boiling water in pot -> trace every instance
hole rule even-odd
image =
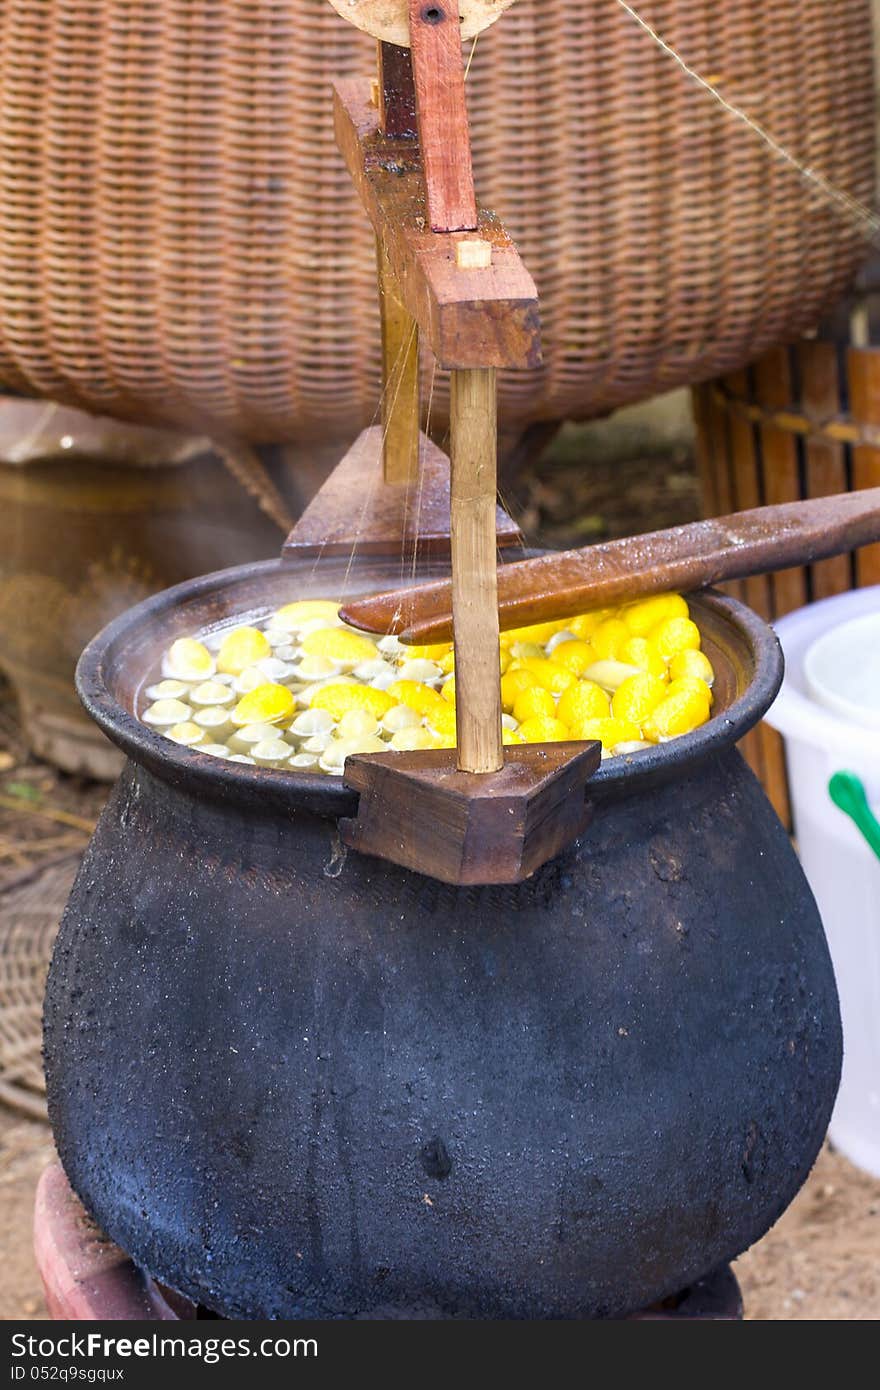
[[[455,656],[452,644],[409,648],[391,636],[374,638],[343,625],[334,600],[309,599],[288,603],[263,620],[217,632],[180,637],[165,652],[139,717],[176,744],[245,765],[341,775],[346,758],[352,754],[455,747]],[[683,596],[666,594],[502,634],[500,660],[505,744],[600,740],[604,755],[629,754],[692,731],[710,718],[714,674]]]

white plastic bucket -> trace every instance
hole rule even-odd
[[[805,660],[817,641],[841,625],[870,614],[880,614],[880,587],[853,591],[799,610],[775,623],[787,662],[783,688],[766,719],[785,736],[794,823],[800,856],[824,922],[840,994],[844,1039],[843,1079],[829,1132],[834,1143],[853,1162],[880,1178],[880,862],[853,821],[833,803],[828,783],[839,772],[852,772],[862,781],[871,811],[880,818],[880,728],[866,727],[845,714],[819,703],[805,676]],[[852,644],[864,643],[864,625],[852,627]]]

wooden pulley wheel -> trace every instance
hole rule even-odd
[[[359,29],[381,41],[404,47],[410,47],[410,0],[329,0],[335,10]],[[450,13],[457,12],[461,20],[461,32],[464,39],[473,38],[491,25],[513,4],[515,0],[457,0],[457,4],[450,5],[449,0],[437,0],[437,4],[426,0],[423,6],[423,17],[429,22],[439,23]]]

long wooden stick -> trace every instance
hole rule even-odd
[[[560,552],[501,568],[498,578],[500,625],[502,629],[559,618],[642,595],[672,590],[686,592],[726,581],[807,564],[880,541],[880,487],[862,491],[768,507],[567,552]],[[448,640],[452,633],[450,583],[446,581],[353,602],[341,610],[345,621],[370,631],[399,633],[406,641],[421,643]]]
[[[497,384],[495,368],[453,371],[451,387],[451,488],[452,600],[456,649],[456,693],[458,765],[461,772],[494,773],[503,767],[501,716],[496,541],[497,441]]]

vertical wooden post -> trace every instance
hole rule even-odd
[[[802,497],[797,443],[790,433],[771,424],[760,426],[760,442],[765,503],[771,505],[797,501]],[[771,411],[789,409],[792,401],[791,360],[788,348],[778,348],[766,353],[756,364],[754,370],[758,404]],[[770,578],[773,618],[780,617],[801,607],[807,602],[806,571],[801,567],[774,573]]]
[[[419,381],[419,332],[416,324],[401,302],[382,240],[377,238],[377,249],[383,365],[382,420],[383,432],[383,470],[385,483],[415,483],[419,474],[420,420]]]
[[[429,218],[433,232],[446,232],[477,229],[478,221],[465,90],[460,19],[457,5],[449,0],[409,0],[412,54],[420,144],[425,177]]]
[[[418,326],[402,304],[381,236],[376,239],[383,367],[382,396],[383,476],[387,484],[412,484],[418,480],[420,439],[419,362],[419,335]],[[380,127],[385,136],[392,139],[415,138],[417,134],[416,97],[411,52],[407,49],[381,42],[378,46],[378,96]]]
[[[453,371],[451,383],[451,527],[453,606],[456,660],[456,692],[458,769],[474,773],[498,772],[504,763],[502,742],[496,552],[497,431],[497,375],[494,367]]]
[[[753,426],[734,412],[723,413],[711,401],[711,391],[707,398],[706,437],[714,451],[714,488],[713,509],[707,514],[716,516],[756,507],[761,504],[760,478]],[[767,575],[725,584],[725,592],[747,603],[766,619],[770,619],[770,589]],[[770,736],[765,725],[749,731],[739,745],[753,770],[763,781],[765,777],[765,740]],[[746,373],[726,375],[723,386],[735,396],[746,396],[748,391]]]
[[[760,459],[758,455],[755,428],[749,421],[734,412],[729,412],[727,466],[719,480],[721,487],[721,502],[719,514],[758,508],[763,502]],[[726,586],[726,590],[747,604],[769,622],[773,616],[771,578],[767,575],[758,575]],[[749,389],[748,377],[744,371],[728,375],[724,380],[726,388],[737,398],[747,398]]]

